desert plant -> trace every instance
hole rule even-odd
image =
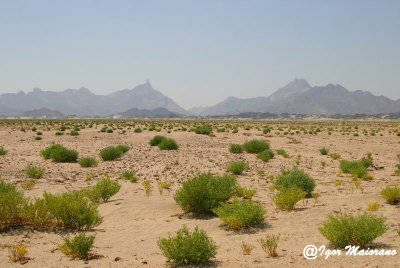
[[[231,144],[229,150],[229,152],[236,154],[238,153],[242,153],[243,151],[243,149],[241,145],[237,144]]]
[[[285,158],[290,158],[290,155],[283,149],[278,149],[276,152],[277,154],[283,156]]]
[[[168,234],[168,238],[159,238],[157,243],[163,254],[168,260],[172,260],[178,264],[199,264],[207,262],[210,258],[215,257],[216,253],[217,247],[214,241],[209,237],[207,235],[205,231],[200,229],[196,226],[193,232],[189,231],[186,226],[184,226],[176,232],[176,236],[172,237],[170,233]]]
[[[182,183],[182,187],[177,192],[174,198],[178,205],[185,211],[190,212],[209,213],[221,203],[230,199],[235,193],[236,177],[229,175],[225,175],[221,177],[211,175],[210,173],[202,173],[187,181]]]
[[[247,152],[248,153],[257,153],[270,149],[270,146],[268,142],[264,140],[260,140],[254,139],[243,144],[243,150]]]
[[[180,147],[179,146],[175,140],[167,138],[165,138],[158,144],[158,148],[161,150],[176,150]]]
[[[136,133],[141,133],[142,131],[142,129],[140,128],[135,128],[134,131]]]
[[[95,185],[86,190],[85,192],[89,199],[93,202],[100,203],[108,201],[108,200],[120,190],[121,186],[120,184],[108,178],[104,178]]]
[[[228,168],[227,167],[228,171],[229,171],[236,175],[241,175],[246,168],[248,167],[248,164],[242,161],[237,161],[239,162],[233,162],[229,163]]]
[[[41,151],[40,154],[46,159],[51,159],[55,162],[76,162],[78,157],[78,152],[74,150],[70,150],[59,144],[55,144]]]
[[[264,252],[266,252],[270,257],[274,257],[277,256],[277,249],[280,237],[280,235],[268,235],[264,238],[266,239],[262,238],[258,240]]]
[[[0,230],[19,225],[23,222],[23,208],[26,201],[24,197],[22,192],[18,191],[14,185],[5,182],[0,179]]]
[[[119,148],[110,146],[105,148],[100,151],[100,157],[101,157],[103,161],[111,161],[121,157],[123,155],[123,151],[120,149]]]
[[[162,194],[164,189],[166,189],[166,190],[170,188],[171,187],[171,183],[169,182],[167,182],[157,181],[157,183],[159,187],[159,191],[161,196]]]
[[[324,147],[319,150],[322,156],[323,155],[328,155],[329,151],[329,148]]]
[[[31,190],[34,186],[36,184],[35,181],[31,180],[28,181],[24,182],[23,181],[20,185],[23,190]]]
[[[74,191],[72,192],[68,192],[56,195],[50,194],[45,192],[43,195],[45,200],[46,205],[50,212],[54,217],[57,225],[67,229],[79,229],[77,230],[89,229],[98,225],[102,222],[102,218],[99,214],[97,209],[98,205],[90,202],[86,197],[84,193],[80,191]]]
[[[372,160],[367,158],[362,158],[361,160],[357,161],[352,161],[342,160],[340,161],[340,165],[339,167],[341,171],[348,174],[357,175],[358,178],[362,178],[366,176],[368,172],[367,169],[371,164],[372,166]]]
[[[144,181],[142,183],[143,188],[144,186],[146,196],[150,196],[151,193],[153,189],[152,188],[151,181],[149,180]]]
[[[69,237],[65,237],[63,243],[58,245],[59,248],[61,252],[67,256],[69,256],[75,258],[84,259],[88,260],[90,250],[93,245],[95,237],[95,235],[87,236],[83,233],[76,236],[75,236],[71,241]]]
[[[4,155],[9,151],[6,150],[2,147],[0,147],[0,155]]]
[[[38,179],[44,174],[45,170],[45,169],[40,167],[28,165],[26,169],[26,173],[29,177],[33,178]]]
[[[11,262],[22,262],[28,259],[30,259],[25,256],[28,252],[27,247],[24,245],[18,243],[10,248],[9,249],[9,258]]]
[[[308,194],[311,194],[315,187],[315,182],[313,178],[303,171],[295,167],[291,169],[293,170],[282,171],[277,180],[274,181],[274,185],[276,189],[281,190],[293,187],[297,187]]]
[[[152,146],[156,146],[161,143],[165,138],[166,140],[166,137],[159,135],[157,135],[153,137],[149,142],[150,145]]]
[[[120,174],[120,176],[121,178],[126,179],[134,183],[136,183],[139,179],[135,176],[136,172],[134,171],[126,171]]]
[[[242,241],[241,247],[242,249],[243,255],[250,255],[252,250],[255,248],[249,244],[246,243]]]
[[[381,194],[388,204],[395,204],[399,202],[400,202],[400,187],[394,187],[386,186],[381,192]]]
[[[368,203],[366,210],[369,211],[376,211],[378,210],[380,206],[379,203],[375,202],[371,203]]]
[[[363,248],[376,238],[385,233],[388,229],[385,223],[385,218],[366,213],[362,214],[354,215],[343,213],[337,215],[333,214],[329,214],[327,220],[322,223],[322,227],[319,228],[320,233],[331,242],[331,244],[342,249],[348,245],[359,246]]]
[[[297,202],[298,202],[306,196],[306,192],[305,192],[301,189],[295,186],[293,186],[289,188],[283,188],[280,192],[280,193],[274,196],[273,200],[277,207],[278,207],[283,210],[287,210],[288,211],[293,210]]]
[[[197,134],[208,135],[212,132],[212,128],[209,126],[202,126],[204,127],[199,127],[195,128],[194,132]]]
[[[92,167],[97,166],[98,162],[95,158],[85,157],[87,158],[81,158],[78,162],[81,167]]]
[[[123,152],[121,153],[125,153],[129,151],[130,149],[130,147],[126,145],[117,145],[116,148],[120,150],[121,151]]]
[[[78,136],[79,134],[79,132],[75,130],[71,130],[70,135],[71,136]]]
[[[272,157],[273,159],[274,155],[273,151],[268,149],[269,150],[265,150],[261,152],[257,153],[256,157],[260,159],[265,162],[268,162]]]
[[[252,226],[262,223],[264,220],[264,216],[266,212],[262,205],[258,204],[251,200],[244,200],[240,201],[235,199],[231,204],[227,203],[223,203],[218,207],[212,210],[218,217],[228,225],[231,229],[235,230],[246,229]]]
[[[335,160],[342,158],[341,157],[341,155],[336,153],[332,153],[331,155],[330,153],[330,157]]]
[[[37,198],[33,200],[31,200],[25,204],[23,214],[24,212],[24,216],[26,219],[27,223],[31,224],[36,229],[40,229],[46,227],[50,227],[55,224],[55,219],[53,215],[51,214],[49,209],[47,206],[46,201],[42,198]]]
[[[245,199],[250,199],[255,195],[256,191],[257,190],[250,189],[244,188],[246,187],[241,187],[237,185],[235,188],[235,194],[239,197],[241,197]]]

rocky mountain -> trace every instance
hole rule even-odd
[[[40,108],[42,109],[38,109],[30,111],[29,111],[22,113],[21,117],[26,117],[38,119],[60,119],[65,118],[65,115],[60,112],[55,110],[51,110],[46,108]]]
[[[231,115],[249,112],[283,114],[281,113],[297,114],[320,115],[324,114],[328,115],[339,114],[370,114],[393,113],[400,112],[400,100],[395,101],[383,96],[376,96],[367,91],[350,91],[340,85],[329,84],[326,86],[319,86],[311,87],[304,79],[296,79],[284,87],[279,89],[274,93],[268,97],[261,97],[244,99],[229,97],[224,101],[213,106],[207,107],[197,110],[199,115],[205,116],[224,115]]]
[[[151,110],[160,107],[165,108],[173,112],[184,114],[188,113],[178,105],[174,101],[153,88],[149,81],[147,82],[132,89],[126,89],[114,92],[108,95],[96,95],[86,88],[74,89],[68,89],[61,92],[46,91],[36,88],[31,92],[25,93],[21,91],[17,93],[0,94],[0,116],[4,110],[5,115],[10,115],[10,112],[14,111],[13,115],[17,115],[18,111],[13,107],[18,107],[19,112],[27,111],[44,108],[53,110],[57,110],[64,114],[74,114],[80,116],[107,116],[111,114],[117,114],[132,108],[143,109],[147,109]]]
[[[170,111],[164,108],[159,107],[153,110],[141,109],[133,108],[128,110],[124,112],[113,116],[113,118],[123,119],[134,118],[179,118],[183,116],[181,115]]]

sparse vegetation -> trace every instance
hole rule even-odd
[[[247,162],[239,161],[237,162],[231,162],[228,166],[228,171],[229,171],[236,175],[241,175],[243,172],[248,166]]]
[[[89,253],[94,243],[95,235],[86,236],[86,235],[82,233],[76,236],[72,239],[68,238],[70,237],[65,237],[63,243],[58,245],[59,248],[61,252],[67,256],[74,258],[84,259],[87,260],[89,256]]]
[[[101,157],[103,161],[111,161],[120,158],[124,153],[120,148],[116,147],[114,147],[110,146],[105,148],[100,151],[100,157]]]
[[[177,150],[179,147],[176,141],[172,139],[166,138],[165,138],[158,144],[158,148],[161,150]]]
[[[400,202],[400,187],[394,187],[386,186],[381,192],[381,194],[388,204],[395,204],[399,202]]]
[[[100,203],[108,201],[108,200],[120,190],[121,186],[121,185],[114,181],[108,178],[104,178],[95,185],[84,191],[85,193],[92,202]]]
[[[154,136],[149,142],[149,144],[152,146],[158,146],[165,138],[166,140],[166,137],[158,135]]]
[[[306,192],[299,188],[294,186],[293,186],[289,188],[283,188],[280,192],[280,193],[274,196],[273,200],[277,207],[283,210],[289,211],[294,209],[295,205],[302,199],[306,196]]]
[[[120,177],[124,179],[126,179],[134,183],[138,182],[139,179],[135,176],[136,174],[136,172],[132,171],[126,171],[122,173],[121,173]]]
[[[243,151],[243,149],[241,145],[237,144],[231,144],[230,149],[229,147],[229,152],[236,154],[244,152]]]
[[[98,161],[94,158],[86,157],[87,158],[83,158],[78,161],[79,165],[82,167],[93,167],[98,165]]]
[[[292,187],[297,187],[299,188],[307,194],[311,194],[315,187],[315,182],[313,178],[303,171],[295,167],[290,170],[285,170],[279,175],[278,179],[274,181],[274,184],[275,188],[281,191]]]
[[[55,144],[41,151],[40,154],[46,159],[51,159],[55,162],[76,162],[78,158],[78,152],[74,150],[70,150],[59,144]]]
[[[329,151],[329,148],[324,147],[319,150],[322,156],[323,155],[328,155]]]
[[[9,151],[6,150],[2,147],[0,147],[0,155],[4,155]]]
[[[273,159],[274,155],[273,151],[268,149],[269,150],[265,150],[261,152],[257,153],[256,157],[260,159],[265,162],[268,162],[272,157]]]
[[[280,237],[280,235],[268,235],[264,238],[262,238],[258,240],[264,252],[265,252],[271,257],[276,257],[277,255],[277,250]]]
[[[260,140],[254,139],[243,144],[243,150],[247,152],[247,153],[251,153],[255,154],[266,150],[270,149],[270,146],[268,142],[264,140]]]
[[[26,169],[26,173],[29,177],[33,178],[38,179],[42,177],[45,171],[45,169],[40,167],[34,166],[29,165]]]

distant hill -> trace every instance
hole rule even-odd
[[[183,116],[179,114],[171,112],[164,108],[160,108],[160,107],[153,110],[141,109],[133,108],[128,110],[124,112],[113,116],[115,118],[127,119],[128,118],[179,118]]]
[[[53,110],[57,110],[64,114],[75,114],[78,116],[105,116],[122,112],[132,108],[153,110],[159,107],[165,108],[173,112],[184,114],[188,113],[178,105],[174,101],[153,88],[148,80],[147,82],[132,89],[126,89],[114,92],[108,95],[96,95],[86,88],[74,89],[68,89],[61,92],[46,91],[36,88],[31,92],[25,93],[21,91],[17,93],[9,93],[0,95],[0,108],[3,107],[0,113],[3,109],[7,116],[12,112],[15,116],[17,112],[12,110],[12,106],[22,110],[21,112],[44,108]]]
[[[55,110],[51,110],[46,108],[40,108],[42,109],[38,109],[30,111],[29,111],[22,113],[21,117],[29,117],[37,119],[60,119],[65,118],[65,115],[60,112]]]
[[[400,112],[400,100],[395,101],[383,96],[376,96],[367,91],[350,91],[340,85],[329,84],[326,86],[320,86],[312,87],[303,79],[296,79],[284,87],[279,89],[274,93],[268,97],[262,97],[242,99],[233,97],[229,97],[224,101],[209,107],[196,108],[196,110],[189,110],[199,115],[206,116],[239,114],[248,112],[282,114],[282,113],[316,115],[353,114],[365,114],[370,115],[375,114]]]

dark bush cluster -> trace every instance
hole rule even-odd
[[[46,159],[51,159],[55,162],[76,162],[78,158],[78,153],[77,151],[68,149],[63,146],[59,144],[55,144],[41,151],[40,154]]]

